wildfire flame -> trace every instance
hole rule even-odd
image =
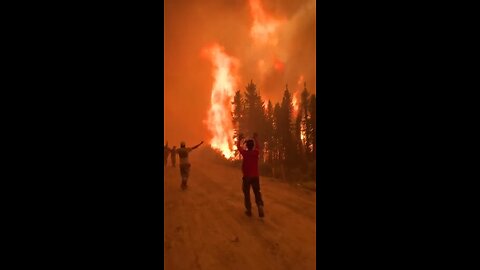
[[[237,74],[237,70],[239,62],[236,58],[229,56],[221,46],[215,44],[205,48],[203,52],[213,64],[213,76],[214,80],[211,95],[211,102],[207,118],[205,122],[212,135],[210,143],[211,147],[222,153],[225,158],[230,159],[235,158],[234,153],[235,146],[233,141],[234,131],[231,115],[233,108],[232,102],[239,80]],[[262,55],[257,61],[258,73],[261,81],[271,71],[275,71],[280,74],[285,72],[285,60],[278,51],[278,33],[283,24],[288,21],[282,18],[275,18],[267,13],[264,9],[260,0],[249,0],[250,12],[252,19],[252,25],[250,31],[250,35],[253,40],[253,44],[258,45],[254,48]],[[292,98],[295,116],[299,113],[300,109],[299,98],[300,91],[298,87]],[[299,85],[303,78],[303,74],[299,80]]]
[[[299,97],[301,90],[302,82],[304,82],[304,75],[300,75],[299,79],[295,88],[296,89],[292,96],[292,102],[294,111],[294,115],[295,117],[298,115],[300,103],[299,105]]]
[[[306,136],[305,125],[303,124],[302,123],[300,135],[302,143],[305,144],[306,142]]]
[[[302,122],[300,133],[300,138],[305,145],[306,136],[305,134],[306,132],[306,128],[305,123]],[[305,83],[305,77],[302,75],[301,74],[299,79],[298,77],[297,87],[298,86],[301,90],[302,82]]]
[[[219,150],[225,158],[229,159],[234,157],[233,144],[233,137],[234,133],[233,129],[231,116],[233,99],[237,82],[236,69],[238,66],[238,60],[226,54],[223,48],[216,43],[203,51],[206,56],[210,59],[214,67],[213,73],[214,81],[211,94],[211,104],[206,122],[207,126],[213,136],[210,142],[212,148]]]
[[[294,117],[297,117],[300,112],[300,105],[298,101],[298,97],[299,91],[297,91],[293,94],[292,103],[294,111]],[[300,128],[300,137],[302,142],[305,143],[306,138],[306,134],[305,125],[302,121]]]
[[[292,99],[292,103],[294,111],[294,116],[296,117],[298,113],[299,109],[299,104],[297,99],[298,91],[296,91],[293,95]]]

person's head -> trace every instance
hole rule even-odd
[[[180,146],[181,148],[185,148],[185,142],[182,141],[180,144]]]
[[[254,141],[250,139],[246,141],[246,145],[248,150],[252,150],[254,146]]]

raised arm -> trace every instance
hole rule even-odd
[[[254,133],[253,138],[254,138],[254,142],[255,144],[254,149],[260,152],[261,148],[260,149],[260,144],[258,142],[258,134],[256,133]]]
[[[202,140],[199,144],[191,148],[191,150],[193,150],[197,148],[204,143],[203,142]]]
[[[241,147],[241,143],[244,137],[242,133],[240,133],[237,141],[237,148],[240,153],[243,153],[244,151],[245,150]]]
[[[237,149],[241,149],[241,142],[244,136],[242,135],[244,134],[239,134],[237,142]]]

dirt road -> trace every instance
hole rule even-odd
[[[244,270],[249,269],[270,270],[292,269],[313,270],[316,266],[316,192],[294,187],[272,179],[261,177],[261,190],[265,206],[265,217],[259,219],[251,190],[253,217],[248,217],[244,214],[243,197],[241,189],[241,171],[235,168],[213,163],[197,156],[193,152],[190,158],[192,165],[188,191],[180,190],[180,175],[179,168],[173,168],[169,165],[164,174],[165,199],[164,204],[164,266],[166,270],[193,270],[197,269],[210,270]]]

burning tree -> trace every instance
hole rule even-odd
[[[270,166],[274,165],[273,164],[275,148],[274,126],[274,109],[271,101],[269,99],[267,106],[265,114],[266,125],[265,128],[266,132],[265,133],[265,149],[267,156],[267,161]]]
[[[239,135],[244,128],[244,101],[241,94],[240,90],[239,90],[235,92],[235,95],[232,104],[233,108],[232,113],[232,121],[234,129],[234,133],[233,140],[237,141]],[[238,155],[238,149],[235,149],[234,156],[237,157]]]
[[[237,83],[236,68],[238,65],[238,61],[225,53],[223,48],[216,44],[204,49],[204,54],[211,60],[214,67],[213,74],[214,80],[211,95],[211,105],[206,123],[213,136],[210,142],[212,148],[219,150],[228,159],[233,157],[233,129],[231,119],[228,117],[231,116],[231,102],[234,97],[234,89]]]
[[[310,98],[309,108],[311,119],[311,127],[309,131],[310,137],[310,141],[312,145],[312,152],[313,150],[312,156],[314,160],[316,156],[316,98],[314,94],[312,94]]]
[[[311,155],[313,146],[312,137],[312,120],[310,111],[309,106],[309,99],[310,95],[307,90],[305,82],[304,85],[304,89],[301,95],[301,103],[300,103],[302,119],[301,126],[301,130],[303,146],[307,160],[311,159]]]

